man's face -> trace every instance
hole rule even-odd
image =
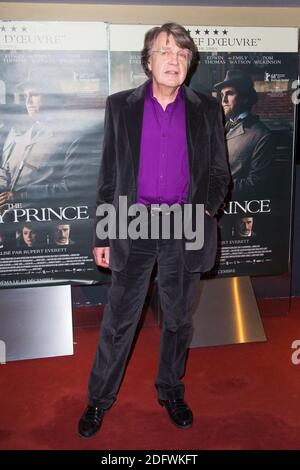
[[[26,108],[29,115],[32,116],[36,114],[40,111],[42,100],[42,95],[32,88],[29,88],[24,90],[24,96]]]
[[[245,218],[241,218],[238,224],[239,232],[240,235],[245,237],[250,235],[252,231],[253,225],[253,218],[251,217],[243,217]]]
[[[33,247],[37,240],[37,234],[35,231],[28,227],[24,227],[22,231],[23,238],[24,242],[28,247]]]
[[[161,32],[154,42],[148,65],[152,73],[153,84],[170,88],[178,88],[184,81],[187,74],[190,55],[190,50],[180,48],[176,43],[172,35],[167,36],[167,33]]]
[[[54,236],[56,244],[61,245],[67,245],[69,244],[70,230],[70,225],[66,224],[62,224],[57,226]]]
[[[228,118],[237,114],[237,112],[240,102],[239,104],[239,99],[237,91],[234,87],[230,86],[231,87],[226,87],[222,88],[221,93],[220,93],[222,105],[224,112],[225,116]]]

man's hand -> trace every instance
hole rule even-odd
[[[93,252],[94,257],[96,265],[105,268],[109,268],[109,261],[110,251],[110,247],[94,247]]]
[[[13,197],[13,193],[11,192],[3,192],[1,193],[0,194],[0,209],[1,209],[5,208],[3,206],[8,203],[12,201]]]

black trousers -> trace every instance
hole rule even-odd
[[[122,378],[148,289],[151,274],[156,260],[158,264],[158,285],[161,304],[163,311],[163,326],[161,334],[160,357],[158,372],[155,382],[159,398],[163,399],[182,398],[184,394],[184,386],[180,379],[184,374],[186,355],[192,331],[191,308],[195,290],[200,278],[200,274],[186,272],[182,257],[182,241],[174,239],[138,239],[132,241],[132,246],[126,267],[120,272],[112,271],[112,281],[101,327],[99,342],[90,376],[88,392],[90,406],[99,406],[105,409],[109,408],[115,400]]]

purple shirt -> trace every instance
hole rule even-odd
[[[166,203],[169,204],[186,202],[188,189],[189,177],[188,152],[186,134],[185,111],[185,107],[182,87],[179,91],[174,102],[167,105],[165,112],[162,107],[152,93],[152,81],[146,89],[142,130],[139,171],[138,178],[138,187],[137,202],[145,205]]]

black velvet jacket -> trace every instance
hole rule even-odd
[[[189,183],[188,202],[192,204],[203,204],[212,216],[205,216],[204,231],[204,247],[199,250],[186,250],[185,245],[186,240],[183,238],[184,261],[188,271],[203,272],[211,269],[215,259],[217,243],[217,223],[213,215],[217,212],[227,193],[230,180],[224,140],[224,130],[222,120],[222,112],[215,99],[196,92],[187,86],[183,85],[186,114],[186,127],[189,162]],[[104,203],[111,203],[118,210],[119,196],[127,196],[127,205],[136,204],[140,149],[145,92],[148,81],[136,89],[119,92],[108,97],[106,107],[102,158],[98,182],[97,201],[97,207]],[[95,237],[95,246],[110,246],[110,268],[116,270],[122,270],[129,255],[131,243],[131,239],[111,239],[101,240]],[[101,217],[96,217],[97,223]]]

